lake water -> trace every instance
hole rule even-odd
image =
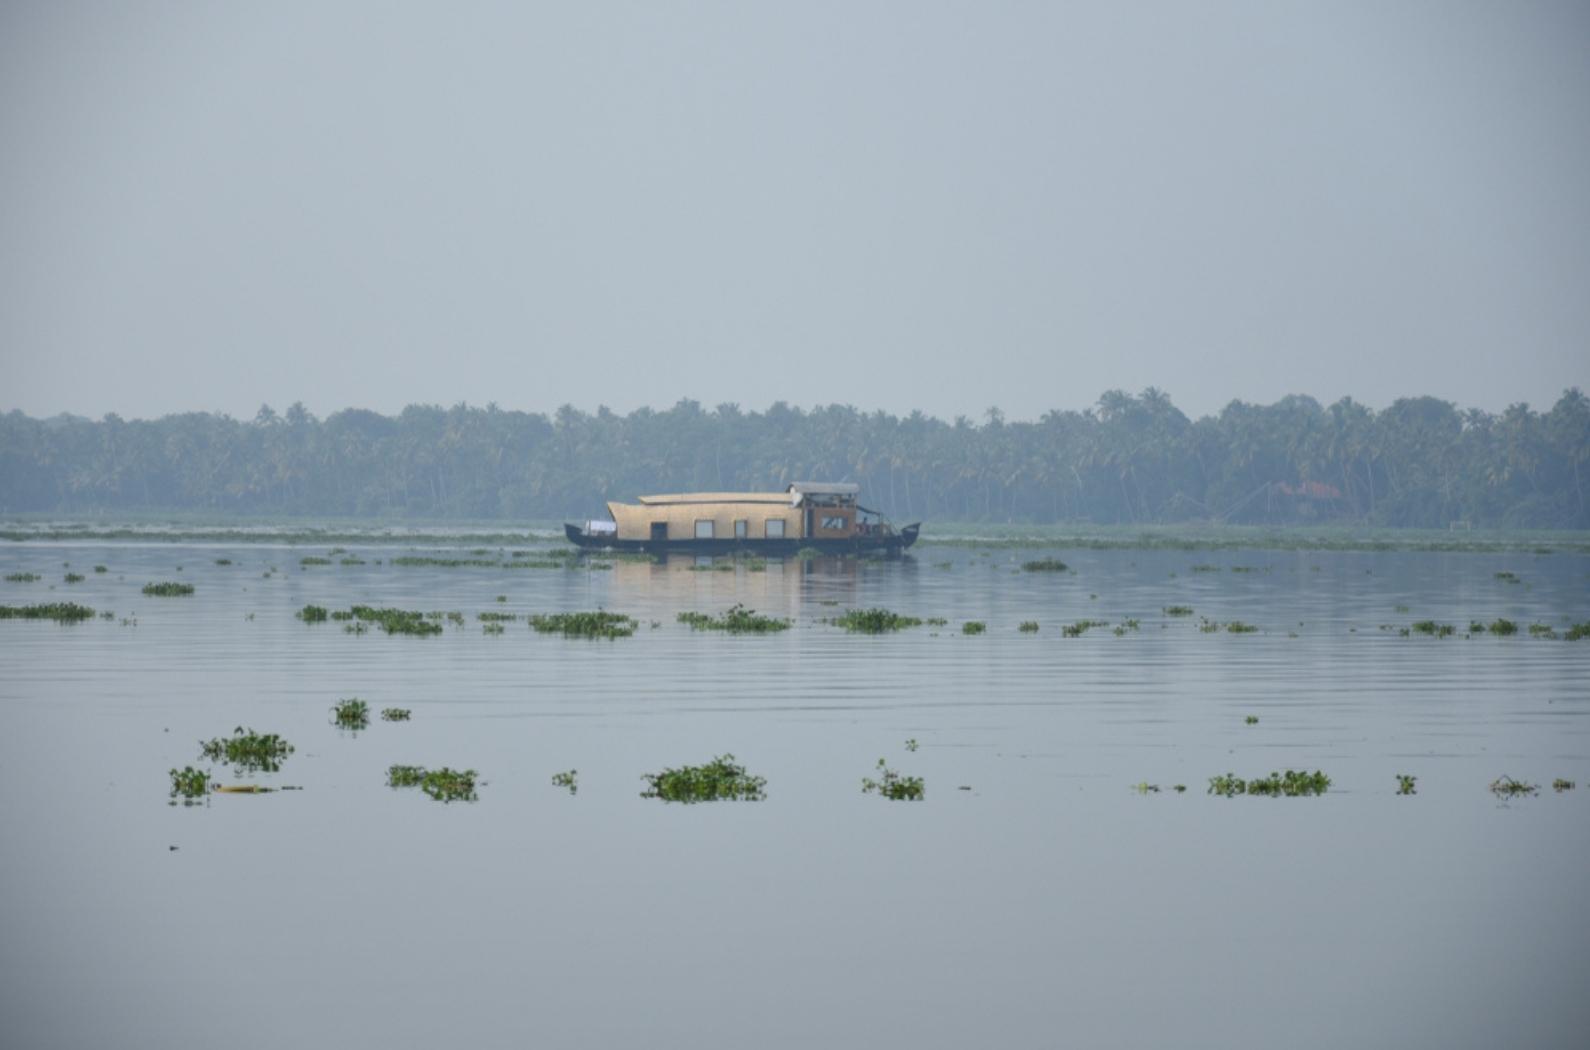
[[[691,558],[593,571],[391,566],[401,547],[352,547],[366,565],[298,566],[326,549],[256,544],[28,543],[0,548],[0,568],[45,579],[0,584],[0,605],[73,600],[117,615],[76,625],[0,620],[0,1042],[9,1047],[338,1046],[792,1047],[1583,1046],[1590,1027],[1590,642],[1530,637],[1527,625],[1590,621],[1590,559],[1582,555],[919,549],[901,562],[773,561],[762,571],[693,571]],[[643,774],[728,753],[768,780],[766,801],[683,806],[640,798]],[[293,617],[305,603],[462,611],[469,621],[432,637],[358,635]],[[615,642],[538,635],[518,621],[489,636],[475,615],[599,609],[635,615],[641,630]],[[198,759],[198,743],[242,725],[283,735],[297,748],[278,773],[243,777]],[[1221,798],[1205,793],[1210,776],[1322,769],[1333,781],[1321,798]],[[392,763],[477,769],[479,801],[444,805],[384,784]],[[303,789],[169,806],[170,767],[215,768],[217,779]],[[736,603],[796,620],[783,634],[728,636],[676,623],[679,611],[722,612]],[[950,622],[881,636],[850,635],[822,620],[871,605]],[[347,696],[413,710],[413,721],[339,732],[328,708]],[[859,790],[878,760],[927,782],[923,802],[892,802]],[[1504,802],[1487,787],[1504,774],[1541,785],[1540,794]],[[1062,624],[1132,617],[1139,628],[1063,637]],[[1519,635],[1463,637],[1470,620],[1517,620]],[[140,587],[164,579],[195,584],[191,598],[145,598]],[[1426,618],[1456,625],[1455,637],[1402,636],[1399,629]],[[1257,625],[1258,633],[1201,632],[1199,617]],[[1020,562],[1062,556],[1071,573],[1024,573]],[[1398,796],[1396,774],[1417,776],[1417,795]],[[549,782],[577,768],[576,796]]]

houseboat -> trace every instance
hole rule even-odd
[[[851,483],[800,483],[790,484],[783,493],[699,493],[641,496],[635,504],[608,502],[609,519],[564,525],[568,540],[583,548],[711,554],[741,551],[774,554],[792,553],[804,547],[835,554],[882,553],[895,556],[916,542],[921,523],[914,523],[897,530],[879,513],[858,505],[859,486]]]

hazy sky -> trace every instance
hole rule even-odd
[[[1590,4],[1514,2],[1124,3],[560,3],[7,3],[0,16],[0,409],[147,416],[201,408],[250,417],[260,403],[395,410],[412,401],[487,403],[526,409],[665,406],[684,396],[760,409],[775,400],[975,415],[996,404],[1013,419],[1090,405],[1105,388],[1163,387],[1190,415],[1294,392],[1380,404],[1427,392],[1470,406],[1549,405],[1567,385],[1590,386]]]

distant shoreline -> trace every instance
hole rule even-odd
[[[1116,550],[1221,550],[1244,549],[1284,551],[1510,553],[1590,553],[1590,532],[1579,530],[1433,529],[1335,526],[1139,525],[1041,525],[929,522],[919,542],[924,547],[1034,548]],[[431,546],[470,545],[563,545],[560,521],[530,521],[521,529],[503,529],[500,522],[400,522],[267,518],[208,520],[120,516],[113,520],[39,515],[0,519],[0,539],[9,543],[128,542],[311,545],[327,543]]]

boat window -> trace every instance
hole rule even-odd
[[[748,520],[736,520],[734,523],[734,537],[737,539],[743,539],[748,538]]]
[[[846,518],[842,516],[824,516],[822,519],[821,529],[829,531],[844,531],[847,526]]]
[[[695,525],[695,538],[700,539],[710,539],[714,537],[714,520],[696,520]]]
[[[765,534],[766,538],[784,538],[785,534],[785,521],[782,519],[768,519],[765,523]]]

